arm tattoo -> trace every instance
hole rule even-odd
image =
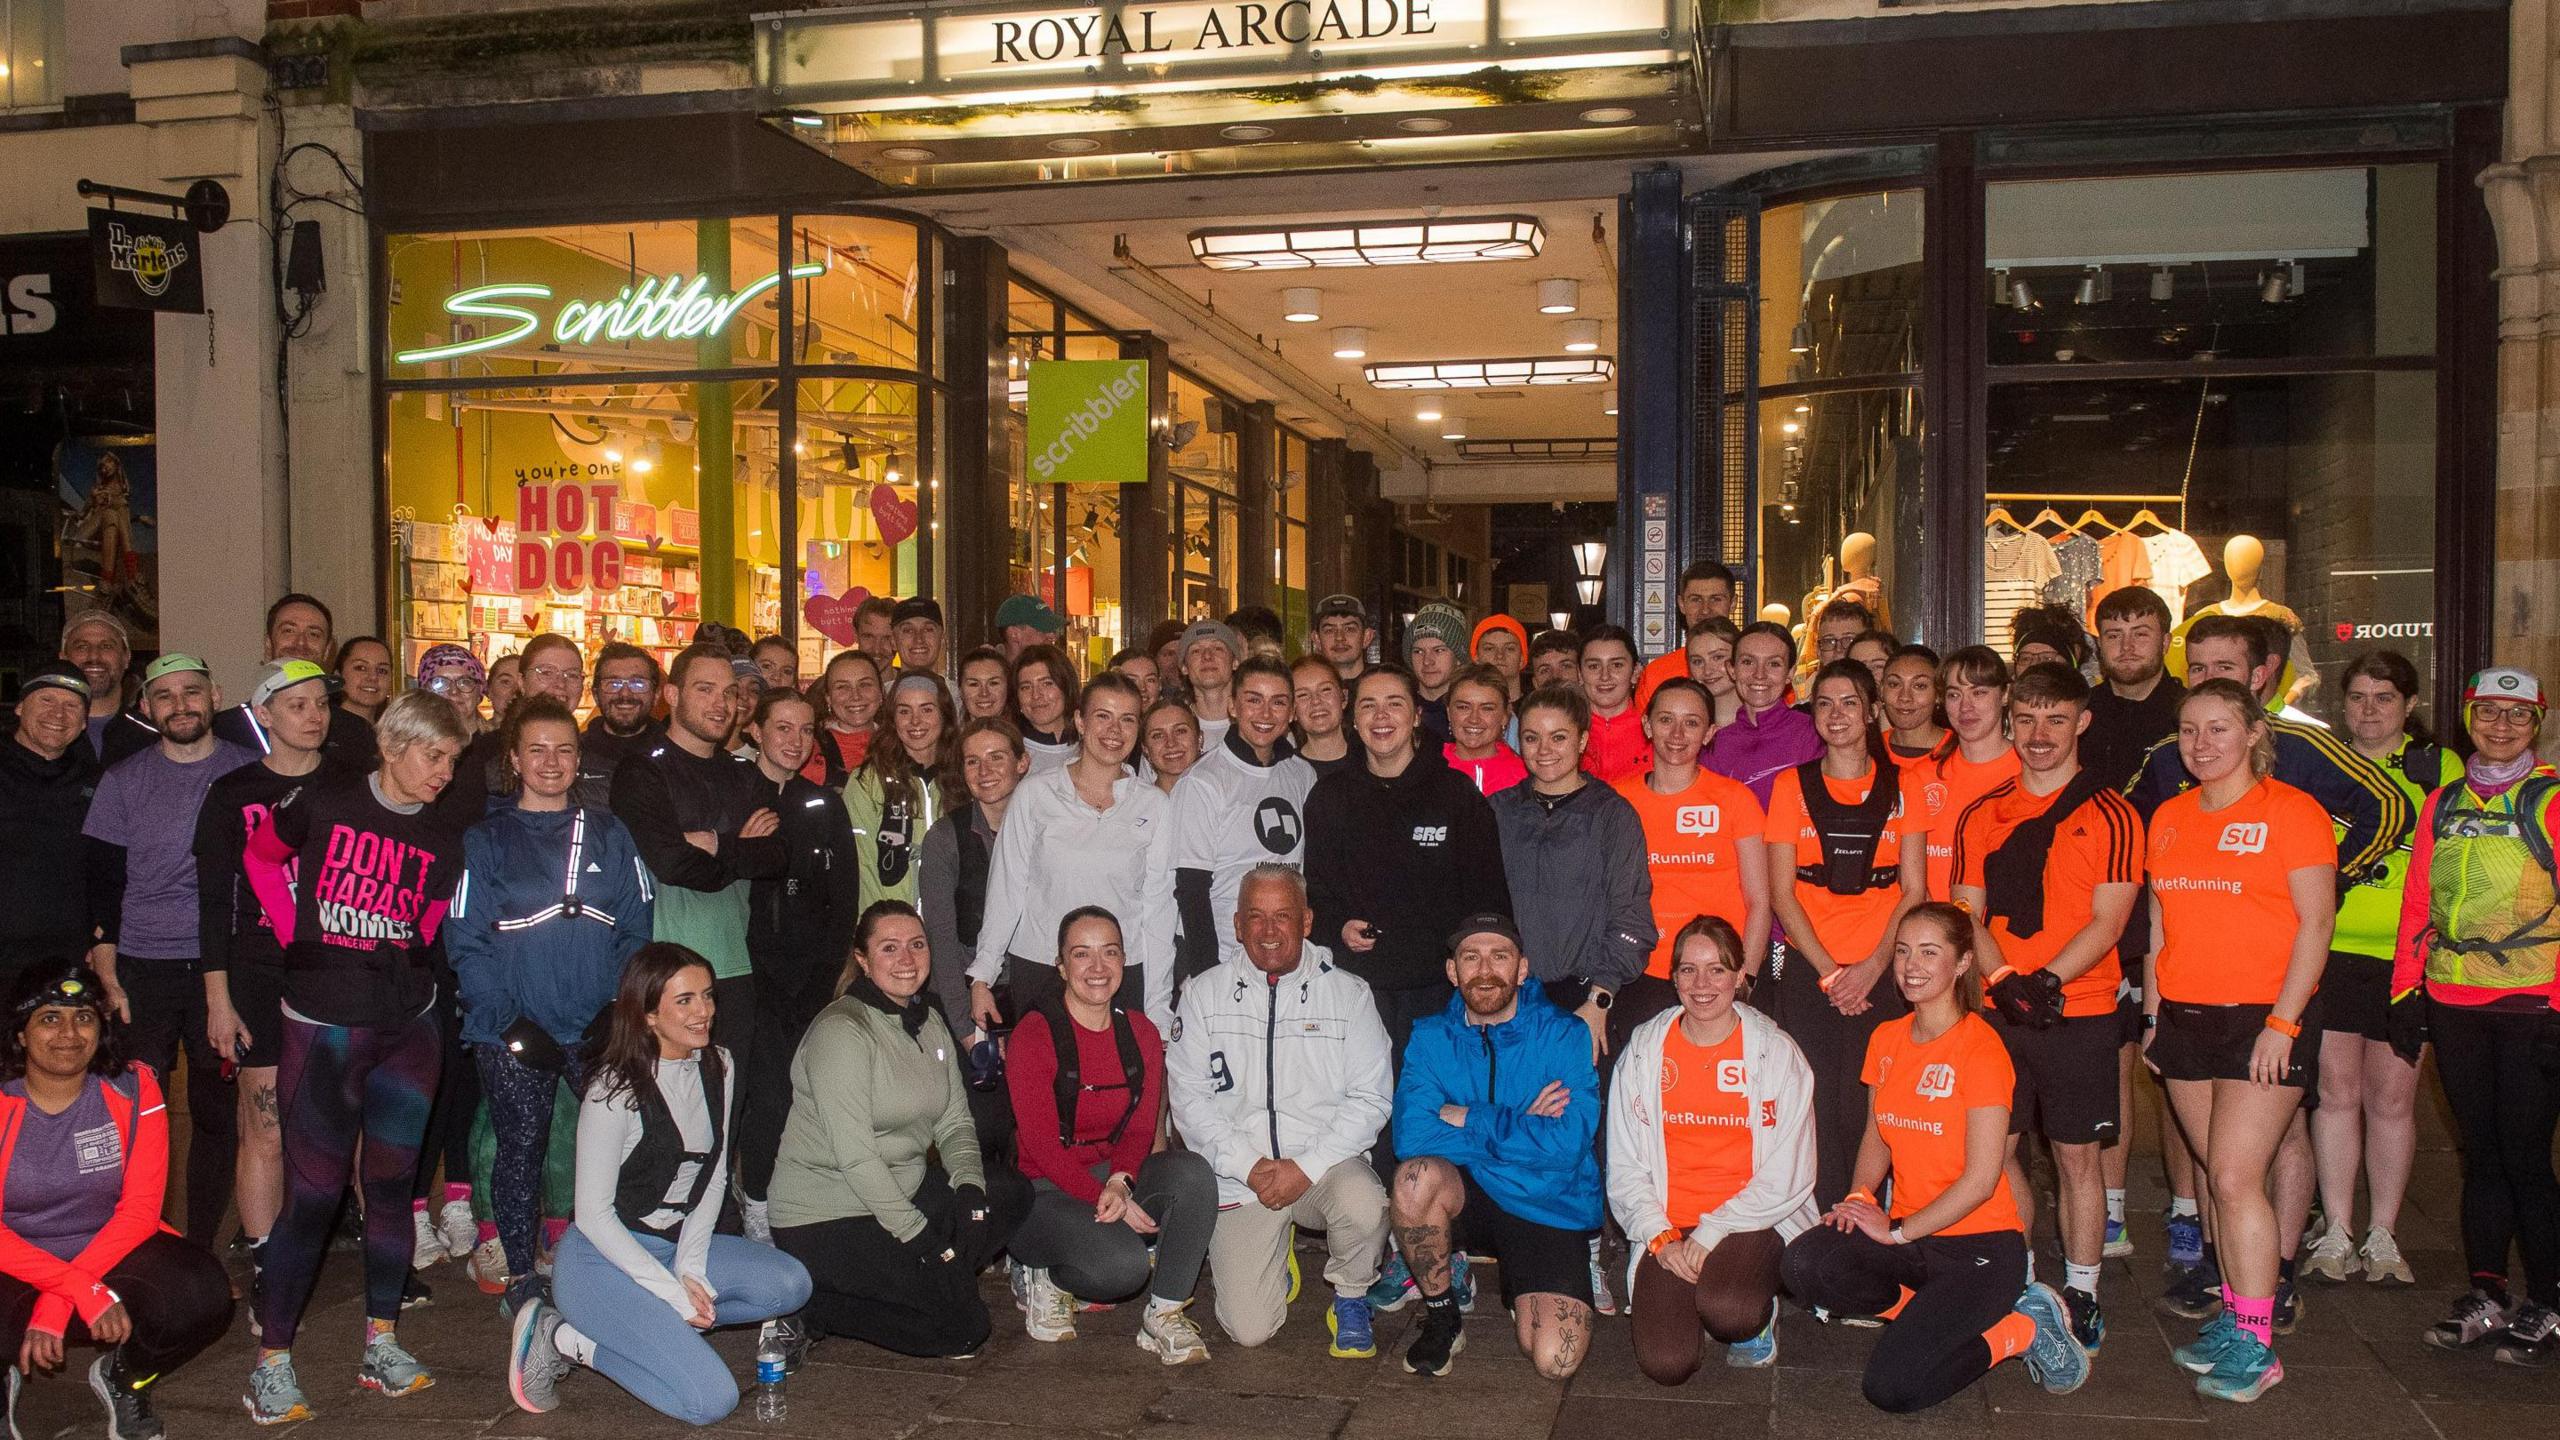
[[[1398,1225],[1395,1229],[1397,1243],[1419,1287],[1428,1295],[1446,1292],[1450,1283],[1450,1248],[1448,1232],[1445,1227],[1422,1225]]]

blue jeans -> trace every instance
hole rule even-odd
[[[563,1319],[594,1342],[593,1367],[662,1414],[695,1426],[714,1424],[734,1411],[739,1399],[737,1381],[703,1335],[660,1298],[639,1286],[573,1226],[556,1249],[553,1289]],[[761,1322],[798,1311],[809,1300],[810,1280],[800,1262],[776,1249],[732,1236],[712,1237],[702,1278],[714,1291],[717,1322],[721,1327]],[[663,1264],[673,1264],[673,1244],[636,1232],[632,1238]]]

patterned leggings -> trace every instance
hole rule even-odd
[[[328,1026],[286,1015],[278,1091],[286,1177],[285,1204],[264,1250],[263,1347],[289,1349],[318,1274],[361,1140],[366,1314],[370,1319],[396,1320],[413,1250],[410,1191],[443,1057],[443,1037],[432,1011],[384,1028]]]
[[[554,1072],[522,1064],[504,1045],[472,1045],[488,1119],[495,1138],[495,1155],[491,1166],[489,1208],[506,1254],[509,1275],[520,1279],[535,1275],[538,1220],[546,1161],[553,1136],[556,1097],[564,1080],[573,1094],[585,1089],[585,1059],[571,1046],[564,1071]]]

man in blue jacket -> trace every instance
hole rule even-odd
[[[1573,1375],[1587,1352],[1593,1324],[1588,1248],[1603,1218],[1603,1186],[1593,1143],[1600,1115],[1599,1084],[1588,1029],[1532,986],[1518,928],[1505,916],[1479,913],[1462,921],[1451,937],[1447,973],[1457,993],[1445,1010],[1415,1024],[1395,1095],[1393,1131],[1400,1159],[1391,1199],[1394,1234],[1426,1308],[1421,1327],[1403,1362],[1408,1373],[1444,1375],[1462,1342],[1461,1317],[1474,1298],[1461,1247],[1497,1257],[1504,1301],[1514,1309],[1519,1343],[1541,1374],[1559,1382]]]

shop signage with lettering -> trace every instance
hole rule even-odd
[[[180,218],[93,209],[88,211],[94,282],[99,304],[135,309],[183,313],[202,313],[205,305],[201,237],[190,223]]]
[[[714,292],[708,275],[648,276],[608,298],[573,297],[551,310],[547,330],[550,344],[580,346],[636,340],[690,341],[721,333],[753,302],[774,288],[783,276],[776,271],[731,294]],[[556,299],[552,285],[530,282],[507,282],[472,287],[447,296],[441,308],[448,317],[472,327],[491,322],[448,343],[394,352],[398,364],[427,364],[510,346],[546,330],[543,312],[531,307]],[[792,279],[812,278],[826,272],[822,264],[804,264],[790,269]]]
[[[1139,485],[1148,480],[1148,366],[1144,360],[1036,360],[1029,366],[1026,453],[1031,479],[1037,483]]]
[[[611,529],[616,513],[620,486],[612,482],[555,484],[531,481],[519,484],[517,538],[514,552],[513,587],[518,594],[618,589],[622,583],[623,553],[619,540],[592,532]]]
[[[1296,46],[1436,34],[1432,0],[1283,0],[1279,3],[1151,6],[1136,10],[1090,11],[991,20],[991,65],[1142,55]]]

